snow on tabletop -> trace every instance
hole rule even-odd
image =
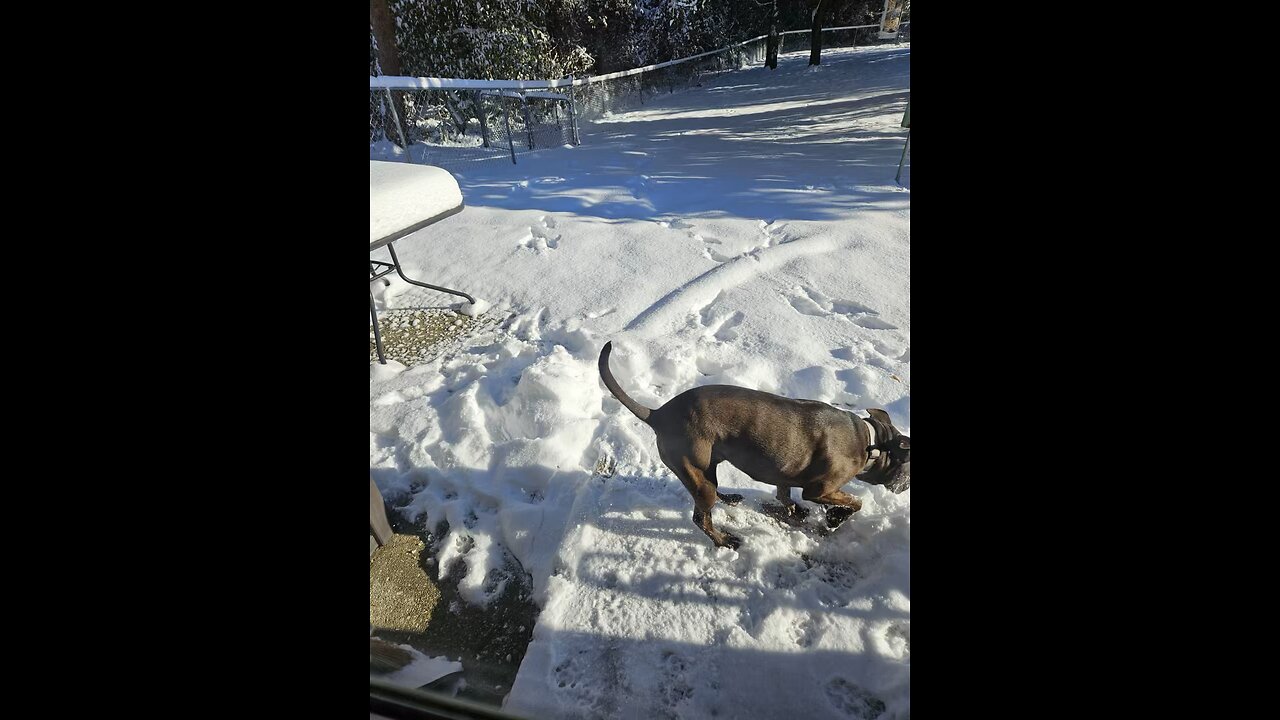
[[[448,171],[438,167],[370,160],[370,244],[393,233],[460,206],[464,202],[457,182]]]

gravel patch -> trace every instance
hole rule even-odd
[[[441,353],[459,347],[465,338],[478,331],[496,324],[498,319],[488,314],[474,318],[463,315],[451,309],[408,309],[379,312],[379,325],[385,354],[388,360],[394,360],[408,367],[433,359]],[[369,328],[370,362],[378,362],[372,324]]]

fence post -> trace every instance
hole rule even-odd
[[[502,94],[502,90],[497,90],[499,101],[503,109],[504,121],[512,162],[516,165],[516,158],[512,138],[512,134],[509,119],[509,114],[505,98]]]
[[[534,143],[531,109],[528,98],[524,96],[524,92],[521,90],[519,94],[522,105],[522,113],[525,121],[528,149],[533,151]]]
[[[398,131],[400,135],[405,152],[405,162],[409,163],[413,162],[409,151],[409,144],[407,140],[407,135],[399,117],[394,100],[390,89],[383,87],[386,92],[389,106]]]
[[[490,147],[489,133],[487,126],[487,115],[483,103],[483,96],[481,90],[475,90],[475,99],[477,114],[481,126],[483,147],[487,148]]]
[[[576,147],[580,145],[576,115],[575,100],[575,92],[573,83],[573,76],[569,76],[570,81],[569,94],[569,110],[571,122],[573,142]]]

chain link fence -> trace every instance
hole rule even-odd
[[[723,49],[667,63],[575,81],[572,91],[580,119],[589,121],[599,117],[640,108],[660,96],[698,87],[717,75],[766,64],[767,36],[760,36]],[[880,25],[876,24],[823,29],[823,50],[859,45],[886,44],[877,37]],[[780,32],[779,54],[810,50],[810,30]]]
[[[765,64],[768,36],[761,36],[718,50],[651,66],[588,78],[547,81],[493,81],[371,77],[369,142],[371,159],[406,160],[404,147],[408,147],[408,162],[436,165],[452,171],[464,170],[467,164],[479,160],[507,159],[514,163],[521,154],[580,142],[579,123],[642,107],[659,97],[696,88],[718,75]],[[904,22],[892,40],[882,39],[878,24],[823,29],[822,49],[909,41],[910,22]],[[810,30],[780,32],[779,54],[810,50]]]
[[[545,90],[517,90],[496,87],[467,89],[423,88],[370,88],[370,159],[405,160],[404,146],[409,148],[409,162],[435,165],[454,171],[476,160],[505,158],[513,162],[518,154],[575,143],[573,112],[567,93]]]
[[[698,87],[713,77],[756,64],[756,52],[752,42],[748,42],[739,47],[667,65],[594,77],[572,88],[575,104],[582,120],[589,121],[613,114],[641,108],[660,97]]]

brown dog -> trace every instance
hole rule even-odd
[[[660,458],[680,479],[694,499],[693,521],[720,547],[738,548],[742,539],[713,528],[711,510],[717,498],[735,506],[743,497],[717,493],[716,466],[726,460],[757,482],[777,485],[777,496],[789,513],[799,512],[789,494],[792,487],[802,488],[802,499],[833,507],[827,512],[828,525],[834,528],[862,507],[861,500],[838,489],[859,473],[866,482],[886,485],[897,493],[908,488],[910,439],[894,428],[885,410],[869,409],[870,418],[865,420],[821,402],[792,399],[736,386],[712,385],[690,389],[653,411],[635,402],[620,387],[608,368],[611,342],[605,344],[598,362],[603,383],[618,401],[654,430]]]

